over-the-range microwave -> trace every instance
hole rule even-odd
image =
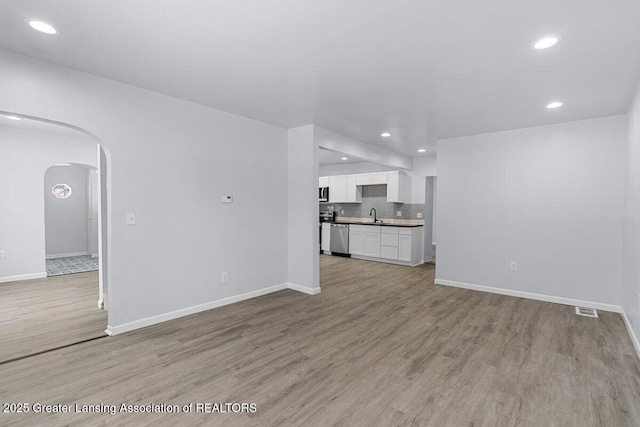
[[[319,202],[328,202],[329,200],[329,187],[320,187],[319,190]]]

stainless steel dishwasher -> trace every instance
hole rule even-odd
[[[349,256],[349,224],[332,224],[330,232],[330,250],[332,255],[345,256]]]

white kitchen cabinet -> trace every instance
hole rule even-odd
[[[387,184],[388,182],[388,172],[380,172],[376,173],[372,173],[371,176],[371,185],[378,185]]]
[[[331,236],[330,230],[331,224],[327,223],[322,223],[321,230],[321,247],[322,251],[330,252],[330,234]]]
[[[380,247],[381,249],[380,240],[380,234],[379,230],[376,232],[365,232],[365,250],[364,255],[371,257],[380,257]],[[374,226],[369,228],[375,228]]]
[[[398,244],[398,260],[402,261],[411,262],[412,260],[412,235],[399,235]]]
[[[359,186],[367,185],[371,185],[371,175],[370,173],[366,173],[364,174],[357,174],[356,177],[356,185]]]
[[[346,197],[345,202],[350,203],[362,203],[362,191],[361,187],[358,187],[356,183],[356,174],[352,175],[346,175]]]
[[[380,257],[383,258],[393,260],[398,260],[398,239],[399,227],[381,227],[381,253]]]
[[[387,188],[387,202],[394,203],[405,203],[408,199],[410,191],[409,182],[405,173],[398,171],[391,171],[387,173],[388,177]]]
[[[360,186],[367,185],[376,185],[387,184],[388,177],[387,172],[377,172],[373,173],[364,173],[356,175],[356,185]]]
[[[380,226],[366,225],[350,225],[349,240],[350,254],[370,257],[380,258]]]
[[[398,247],[398,236],[397,232],[393,234],[385,233],[381,233],[381,245],[384,246],[389,246]],[[387,228],[392,228],[390,227],[384,227]]]
[[[328,177],[329,195],[329,203],[362,203],[362,193],[361,188],[358,188],[356,182],[356,175],[340,175],[336,176],[332,176]]]
[[[353,255],[365,255],[365,233],[361,231],[357,231],[351,230],[350,226],[349,237],[349,253]]]
[[[336,176],[329,176],[329,202],[334,203],[346,202],[347,192],[347,179],[346,175],[340,175]]]
[[[394,260],[398,260],[398,247],[386,246],[381,246],[381,248],[380,257],[386,259]]]
[[[329,177],[325,177],[319,177],[319,188],[329,187]]]
[[[356,258],[376,260],[405,265],[419,265],[423,260],[423,227],[404,227],[352,224],[349,233],[350,240],[349,244],[350,254]]]

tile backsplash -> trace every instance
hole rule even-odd
[[[378,218],[387,219],[418,219],[416,214],[421,212],[424,220],[424,204],[394,203],[387,202],[387,192],[386,185],[369,185],[367,186],[362,186],[362,203],[340,203],[330,204],[324,203],[320,205],[320,210],[326,210],[333,207],[337,217],[355,217],[359,218],[369,216],[370,209],[375,207]],[[401,211],[403,216],[396,216],[397,211]]]

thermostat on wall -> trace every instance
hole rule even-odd
[[[221,198],[221,203],[232,203],[233,201],[233,197],[230,195],[223,195]]]

